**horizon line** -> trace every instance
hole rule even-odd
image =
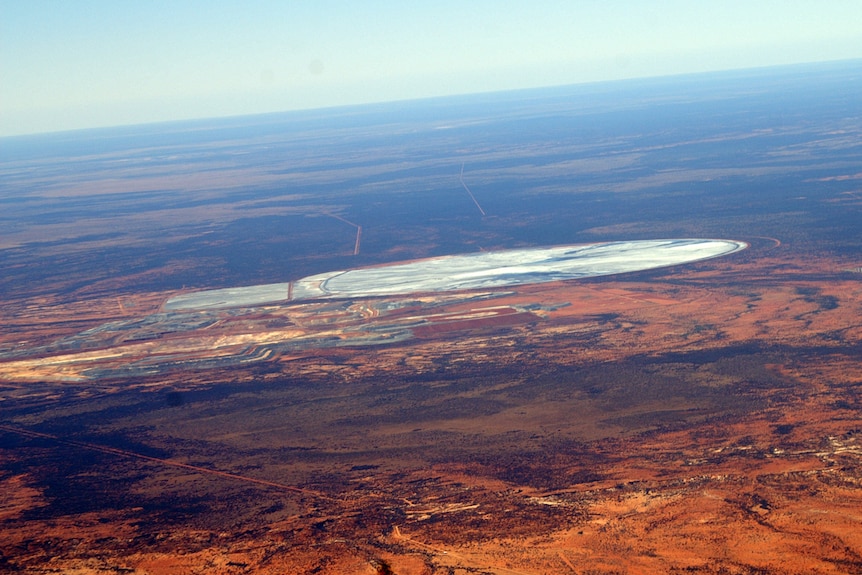
[[[70,134],[81,132],[187,123],[281,115],[315,112],[331,112],[353,110],[388,105],[437,101],[460,98],[498,94],[513,94],[525,92],[592,86],[620,84],[643,81],[763,71],[789,70],[795,68],[815,67],[831,65],[862,65],[862,57],[829,60],[805,61],[792,63],[706,70],[701,71],[651,75],[556,84],[471,92],[460,92],[439,95],[377,100],[362,102],[315,107],[302,107],[244,113],[209,116],[199,116],[116,124],[103,124],[67,129],[0,134],[0,140],[7,140]]]

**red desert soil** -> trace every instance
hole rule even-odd
[[[532,323],[507,325],[515,315],[432,326],[406,346],[342,349],[282,356],[265,375],[231,373],[238,383],[292,376],[324,382],[339,405],[350,405],[351,382],[434,373],[442,364],[494,368],[521,366],[520,377],[546,367],[617,366],[629,360],[755,344],[784,347],[769,364],[756,366],[763,380],[787,384],[748,389],[735,406],[709,412],[697,398],[648,396],[607,416],[593,398],[531,397],[500,411],[401,423],[391,414],[407,407],[396,403],[354,435],[332,414],[297,406],[291,414],[307,414],[282,435],[275,426],[257,431],[251,418],[233,432],[213,413],[213,429],[165,420],[130,419],[128,426],[146,424],[177,443],[196,434],[239,448],[271,436],[345,455],[340,464],[307,462],[284,472],[290,479],[327,495],[328,499],[215,477],[203,481],[190,469],[178,471],[156,462],[120,461],[151,477],[136,479],[137,491],[151,493],[187,482],[192,490],[208,489],[214,508],[236,517],[238,527],[223,530],[201,519],[160,526],[139,508],[45,516],[50,497],[27,473],[0,475],[0,567],[23,573],[317,573],[421,574],[678,573],[862,573],[862,369],[858,354],[862,323],[862,283],[839,272],[853,266],[842,262],[802,262],[780,257],[778,249],[758,257],[671,274],[673,282],[623,280],[527,287],[490,305],[567,302],[572,305],[537,315]],[[745,390],[746,381],[705,363],[661,364],[662,375],[716,390],[716,397]],[[431,437],[459,437],[451,448],[435,442],[406,446],[398,458],[349,455],[373,444],[392,447],[419,429]],[[193,389],[219,380],[213,370],[169,375],[131,385]],[[439,395],[470,399],[483,391],[504,392],[513,382],[501,381],[484,389],[451,391],[445,382],[433,383]],[[120,312],[116,301],[101,299],[75,310],[102,321]],[[250,514],[253,499],[288,501],[280,515]],[[537,436],[561,441],[559,451],[536,454]],[[494,456],[482,457],[478,447],[485,438],[499,444]],[[545,471],[545,480],[515,473],[517,467]],[[469,312],[476,303],[450,305],[446,312]],[[64,313],[55,307],[56,316],[44,315],[45,330]],[[461,449],[464,459],[442,457],[447,449]],[[137,309],[152,308],[155,296],[147,295]],[[104,383],[103,391],[122,388],[119,382]],[[225,469],[227,459],[210,466]],[[450,332],[464,329],[453,342]]]

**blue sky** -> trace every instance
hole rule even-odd
[[[395,2],[387,0],[357,2],[331,0],[239,1],[0,0],[0,136],[201,117],[223,116],[629,78],[862,57],[862,3],[858,0],[721,0],[580,0]]]

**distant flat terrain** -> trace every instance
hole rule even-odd
[[[862,570],[862,348],[862,131],[860,62],[844,62],[225,119],[0,139],[0,571],[107,573],[496,573],[850,573]]]

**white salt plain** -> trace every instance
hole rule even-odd
[[[282,283],[202,291],[179,295],[168,300],[164,306],[166,310],[246,307],[289,300],[340,299],[503,287],[620,274],[678,265],[722,256],[745,249],[748,245],[742,241],[709,239],[659,239],[518,249],[446,256],[380,266],[328,272],[305,277],[292,283]]]

